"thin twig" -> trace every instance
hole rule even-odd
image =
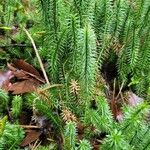
[[[49,81],[45,70],[41,59],[40,57],[37,49],[34,41],[29,32],[23,27],[23,31],[27,34],[28,38],[30,39],[36,54],[38,60],[42,71],[45,79],[48,85],[49,84],[50,86],[50,82]]]
[[[124,85],[124,81],[123,81],[120,88],[118,95],[117,93],[116,99],[118,99],[119,96],[121,92]]]
[[[26,129],[31,128],[40,129],[40,127],[31,125],[15,125],[23,128],[28,128]]]

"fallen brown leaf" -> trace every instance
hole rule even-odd
[[[31,77],[29,75],[22,70],[18,70],[14,72],[14,76],[18,78],[16,79],[29,79]]]
[[[36,90],[37,86],[39,86],[39,84],[36,80],[30,79],[26,80],[25,80],[18,82],[17,82],[9,86],[7,90],[10,91],[14,92],[11,94],[21,94],[34,91]]]
[[[21,94],[29,92],[35,91],[40,84],[45,83],[44,79],[40,76],[39,72],[31,65],[27,63],[23,60],[17,60],[17,59],[13,61],[15,63],[13,64],[7,64],[9,70],[7,71],[1,71],[0,74],[0,88],[2,88],[6,90],[7,91],[11,91],[13,95],[14,94]],[[14,77],[16,77],[14,81],[13,79],[13,82],[10,82],[10,79]]]
[[[24,147],[27,146],[38,139],[42,133],[40,132],[42,131],[30,130],[30,132],[27,132],[27,134],[23,141],[22,142],[20,146]]]
[[[34,79],[41,81],[39,82],[45,83],[45,81],[40,75],[36,69],[32,66],[24,61],[24,65],[25,64],[23,68],[23,65],[18,68],[17,67],[17,66],[13,64],[9,64],[8,62],[7,66],[12,72],[13,70],[13,72],[16,78],[17,77],[19,79],[28,79],[29,77],[36,78]],[[23,62],[22,60],[21,62]],[[25,68],[26,67],[28,68]]]
[[[13,62],[15,68],[22,70],[23,70],[32,74],[40,78],[41,78],[40,74],[39,73],[33,66],[21,59],[15,59]]]

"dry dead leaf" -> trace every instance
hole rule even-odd
[[[14,72],[14,76],[18,78],[16,79],[29,79],[31,77],[29,75],[22,70],[18,70]]]
[[[15,76],[19,79],[28,79],[29,77],[36,78],[34,79],[41,81],[39,82],[45,83],[45,81],[40,75],[38,71],[31,65],[22,60],[16,60],[16,61],[15,63],[19,62],[18,63],[17,65],[15,64],[9,64],[8,62],[7,66],[9,69],[13,71]]]
[[[25,80],[18,82],[15,83],[9,86],[7,90],[10,91],[14,92],[11,94],[21,94],[34,91],[36,90],[37,86],[39,86],[39,84],[36,80],[30,79],[29,80]]]
[[[13,93],[11,94],[21,94],[29,92],[35,91],[37,88],[41,83],[45,83],[44,79],[40,76],[39,72],[31,65],[27,63],[23,60],[13,60],[14,64],[10,64],[8,63],[7,65],[9,69],[8,71],[4,72],[5,71],[0,72],[0,88],[2,87],[4,89]],[[11,83],[10,80],[10,79],[14,77],[16,77],[15,79],[15,83]]]
[[[40,132],[42,131],[30,130],[30,132],[27,132],[27,134],[23,141],[22,142],[20,146],[24,147],[27,146],[38,139],[42,133]]]
[[[18,69],[23,70],[32,74],[38,77],[41,77],[39,73],[34,67],[23,60],[21,59],[17,59],[13,61],[14,67]]]

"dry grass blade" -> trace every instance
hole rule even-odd
[[[36,54],[38,60],[42,71],[45,79],[48,85],[49,83],[50,85],[49,79],[48,81],[48,77],[45,70],[41,59],[37,49],[35,43],[33,39],[29,33],[24,27],[23,30],[27,35],[29,39],[30,39]]]

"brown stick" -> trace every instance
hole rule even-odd
[[[31,125],[17,125],[18,127],[27,128],[27,129],[30,128],[40,129],[40,127]]]

